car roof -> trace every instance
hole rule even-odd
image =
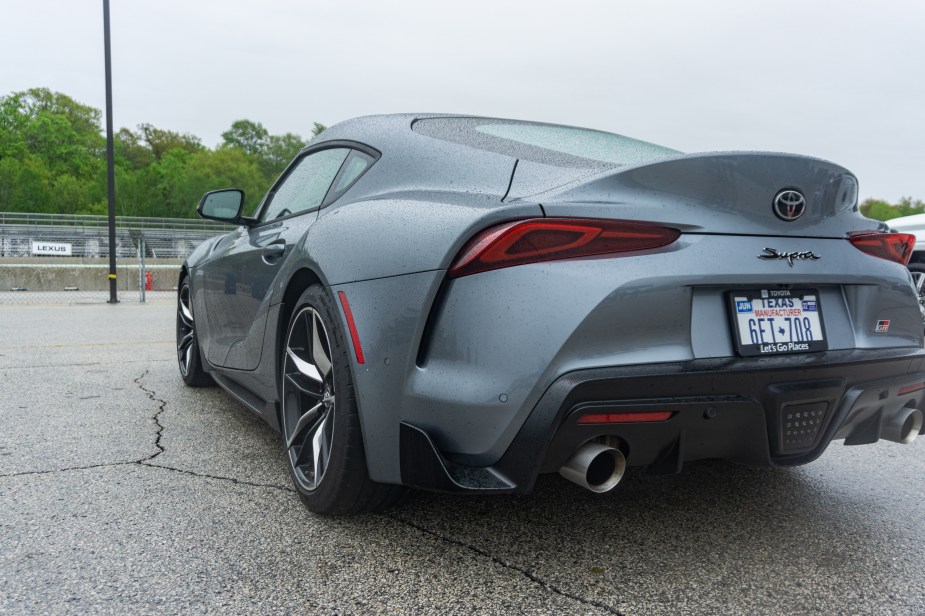
[[[333,141],[356,141],[376,149],[388,160],[393,182],[406,185],[405,178],[414,177],[418,187],[436,190],[463,190],[506,194],[512,198],[536,193],[577,179],[623,166],[629,166],[681,155],[678,151],[612,133],[591,129],[530,121],[444,113],[403,113],[357,117],[341,122],[324,131],[309,143],[309,149]],[[456,177],[445,169],[434,168],[435,163],[456,171]],[[497,177],[499,169],[506,169],[502,177]]]

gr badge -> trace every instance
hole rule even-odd
[[[890,320],[878,320],[875,330],[878,333],[884,333],[888,332],[890,324]]]

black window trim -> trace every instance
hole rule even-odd
[[[255,222],[251,228],[257,228],[307,214],[317,212],[335,201],[349,190],[378,160],[382,156],[379,151],[365,144],[349,140],[332,140],[319,143],[303,149],[283,171],[267,192],[258,207],[253,218]],[[324,198],[319,206],[273,219],[261,221],[260,218],[269,206],[277,190],[301,161],[310,155],[324,150],[346,148],[350,150],[345,157],[330,184]],[[356,180],[335,198],[329,200],[331,189],[342,174],[345,162],[350,158],[352,150],[357,150],[372,157],[372,161]]]

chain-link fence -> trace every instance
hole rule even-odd
[[[87,216],[65,216],[7,213],[0,212],[0,303],[99,303],[109,300],[109,246],[107,217]],[[179,267],[187,256],[205,239],[227,231],[228,227],[219,223],[198,220],[116,217],[116,277],[119,301],[174,300]]]

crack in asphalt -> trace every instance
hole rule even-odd
[[[442,534],[425,527],[392,514],[385,513],[380,515],[447,543],[464,548],[476,554],[489,559],[496,564],[504,568],[520,573],[536,584],[551,592],[589,606],[597,607],[617,616],[625,616],[624,613],[602,602],[580,596],[564,590],[546,581],[527,569],[506,561],[481,548],[469,544],[463,541]]]
[[[527,577],[530,581],[551,592],[583,604],[599,608],[617,616],[624,616],[621,612],[604,603],[568,592],[544,580],[528,569],[510,563],[476,546],[471,545],[463,541],[446,536],[420,525],[391,514],[379,514],[383,517],[449,544],[463,548],[488,559],[502,567]],[[239,485],[274,489],[290,493],[296,493],[295,488],[246,481],[230,477],[211,475],[151,462],[165,450],[161,442],[164,427],[159,420],[168,402],[155,396],[156,392],[145,387],[141,382],[150,371],[146,371],[133,381],[145,392],[152,401],[160,405],[153,418],[157,428],[155,443],[158,451],[150,457],[136,463],[152,468],[160,468],[186,475],[221,481],[226,481]]]
[[[130,461],[103,463],[83,466],[79,466],[51,469],[43,470],[27,471],[5,474],[0,475],[0,479],[36,475],[42,475],[66,472],[100,468],[115,467],[136,464],[137,461],[132,460]]]
[[[159,405],[152,418],[156,428],[156,432],[154,445],[157,450],[155,453],[148,457],[138,461],[139,464],[152,461],[166,450],[160,443],[164,428],[160,421],[160,415],[166,410],[167,401],[157,398],[154,390],[147,389],[142,382],[149,372],[148,368],[143,373],[134,380],[135,384],[154,402]]]
[[[214,475],[192,471],[162,464],[154,464],[144,460],[133,463],[150,468],[167,470],[186,475],[206,479],[221,481],[225,481],[240,485],[251,487],[267,488],[292,493],[296,493],[295,489],[288,487],[272,484],[266,484],[242,480],[232,477]]]
[[[141,375],[134,380],[137,386],[147,395],[150,400],[158,405],[157,409],[152,417],[156,427],[155,444],[157,451],[150,456],[132,463],[152,468],[160,468],[191,476],[208,479],[231,482],[236,484],[254,487],[261,487],[296,492],[291,488],[286,488],[278,485],[244,481],[231,477],[207,474],[171,466],[165,464],[153,463],[156,458],[165,452],[165,448],[161,443],[164,427],[160,420],[160,416],[166,409],[168,402],[158,397],[155,391],[146,387],[142,381],[150,371],[146,369]]]
[[[167,401],[157,397],[156,391],[146,388],[142,381],[150,371],[146,369],[134,382],[158,407],[151,418],[156,427],[154,445],[157,451],[147,457],[137,460],[53,469],[0,475],[0,479],[33,475],[44,475],[65,472],[124,466],[142,466],[153,469],[161,469],[199,478],[227,482],[242,486],[271,489],[293,494],[297,491],[291,487],[247,481],[231,477],[208,474],[152,462],[159,456],[166,451],[161,441],[165,427],[160,420],[160,416],[166,409]],[[520,574],[545,590],[585,605],[595,607],[617,616],[625,616],[624,613],[605,603],[569,592],[543,579],[528,569],[505,560],[481,548],[438,532],[426,527],[393,514],[381,513],[380,517],[387,519],[448,544],[457,546],[489,560],[501,567]]]
[[[242,480],[232,477],[208,474],[154,462],[156,458],[166,451],[161,441],[165,427],[160,420],[161,414],[166,411],[167,401],[157,397],[156,391],[146,388],[142,381],[150,371],[146,369],[142,374],[132,381],[158,406],[151,419],[156,427],[154,444],[156,451],[150,455],[140,459],[52,469],[20,472],[0,475],[0,479],[5,478],[39,475],[112,467],[138,465],[150,468],[167,470],[190,476],[206,479],[229,482],[250,487],[268,488],[292,493],[296,492],[294,488],[272,484],[267,484]]]
[[[291,493],[296,493],[294,488],[272,484],[266,484],[246,481],[231,477],[207,474],[162,464],[151,463],[147,458],[140,460],[131,460],[119,462],[105,463],[91,465],[21,472],[17,473],[0,474],[0,479],[37,475],[44,475],[102,468],[114,468],[122,466],[143,466],[147,468],[166,470],[204,479],[229,482],[250,487],[268,488]]]

